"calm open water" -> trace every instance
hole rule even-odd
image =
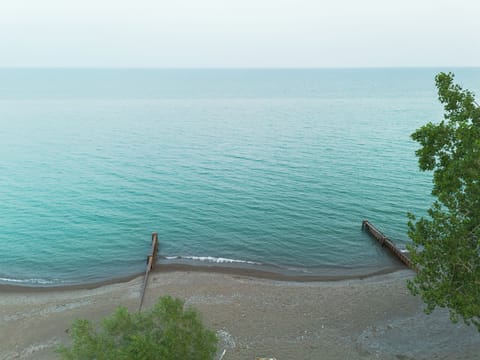
[[[408,136],[423,123],[442,119],[442,109],[437,100],[433,77],[440,69],[281,70],[194,70],[0,69],[0,283],[43,285],[93,282],[143,271],[152,231],[159,232],[161,256],[171,259],[192,257],[204,262],[237,261],[267,264],[304,273],[321,273],[323,269],[376,269],[392,266],[395,262],[361,230],[361,221],[366,217],[402,246],[406,243],[406,211],[423,215],[430,202],[431,175],[419,173],[414,152],[416,145]],[[458,81],[479,94],[480,69],[454,69]]]

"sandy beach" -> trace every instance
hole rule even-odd
[[[436,311],[431,316],[423,315],[421,299],[410,296],[404,282],[413,275],[406,270],[359,279],[305,282],[264,279],[243,274],[183,270],[166,272],[158,271],[150,276],[144,307],[151,306],[159,296],[168,294],[181,298],[199,310],[205,323],[220,336],[219,351],[226,350],[224,360],[254,359],[259,356],[279,359],[480,359],[480,335],[475,328],[460,324],[451,324],[445,311]],[[0,286],[0,359],[56,359],[54,350],[57,345],[68,341],[68,328],[74,318],[98,319],[111,313],[117,305],[123,305],[134,311],[138,309],[143,277],[137,277],[127,281],[88,287],[43,290]]]

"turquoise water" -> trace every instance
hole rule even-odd
[[[323,269],[383,268],[393,265],[393,260],[360,230],[362,219],[368,218],[402,246],[406,243],[406,211],[423,214],[430,203],[431,176],[418,172],[411,133],[424,122],[442,119],[442,110],[437,101],[433,78],[440,69],[301,70],[132,70],[2,69],[0,75],[0,282],[38,285],[92,282],[142,272],[152,231],[158,231],[163,258],[193,257],[202,262],[240,261],[271,265],[304,273],[321,273]],[[456,69],[457,80],[478,93],[480,69]]]

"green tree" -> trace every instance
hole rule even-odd
[[[70,360],[85,360],[89,359],[108,360],[128,360],[133,359],[148,360],[163,359],[161,360],[178,359],[207,360],[213,359],[216,353],[217,339],[215,333],[204,328],[195,309],[184,309],[184,303],[180,300],[167,296],[161,298],[151,310],[142,312],[130,313],[123,307],[119,307],[112,316],[104,319],[97,331],[94,324],[87,320],[74,320],[70,333],[73,340],[71,347],[61,346],[57,350],[63,359]]]
[[[439,73],[436,78],[439,100],[444,106],[444,119],[439,123],[428,123],[414,132],[411,137],[422,146],[416,151],[419,162],[419,166],[422,171],[433,171],[433,186],[432,195],[436,198],[428,213],[429,217],[417,219],[409,213],[409,237],[414,241],[409,247],[411,258],[417,269],[416,277],[407,284],[413,295],[420,295],[425,303],[427,313],[431,313],[436,306],[449,308],[451,321],[457,322],[460,317],[468,324],[474,323],[480,332],[480,110],[472,92],[463,89],[454,82],[454,74]]]

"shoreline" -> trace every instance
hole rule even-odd
[[[424,315],[422,301],[408,292],[405,282],[413,276],[412,270],[403,270],[361,279],[311,282],[280,281],[243,275],[172,269],[150,273],[143,309],[151,307],[160,296],[169,295],[183,300],[186,305],[197,309],[206,326],[216,332],[219,338],[218,352],[226,351],[225,360],[253,359],[259,357],[293,359],[335,359],[372,360],[380,358],[386,360],[435,358],[440,360],[455,359],[472,360],[477,358],[480,341],[477,330],[460,323],[452,325],[446,311],[437,310],[431,315]],[[39,292],[34,289],[26,289],[0,292],[0,360],[48,360],[56,358],[54,350],[59,344],[68,344],[70,323],[77,318],[93,320],[97,324],[101,318],[110,315],[119,304],[134,312],[138,310],[144,277],[139,276],[131,280],[87,289],[59,289]]]
[[[360,280],[377,276],[388,274],[408,269],[399,262],[397,266],[391,266],[378,269],[370,268],[354,268],[329,268],[325,267],[322,274],[318,273],[314,274],[301,274],[298,272],[289,272],[278,270],[276,272],[273,266],[260,265],[236,264],[201,264],[190,262],[170,262],[166,263],[158,262],[151,274],[169,273],[178,271],[183,272],[192,272],[209,273],[249,277],[257,279],[264,279],[285,282],[297,282],[301,283],[320,282],[326,282],[350,280]],[[0,283],[0,292],[44,292],[55,291],[86,290],[93,289],[114,284],[125,283],[144,276],[144,272],[140,272],[134,274],[100,281],[75,284],[55,285],[30,285],[4,284]]]

